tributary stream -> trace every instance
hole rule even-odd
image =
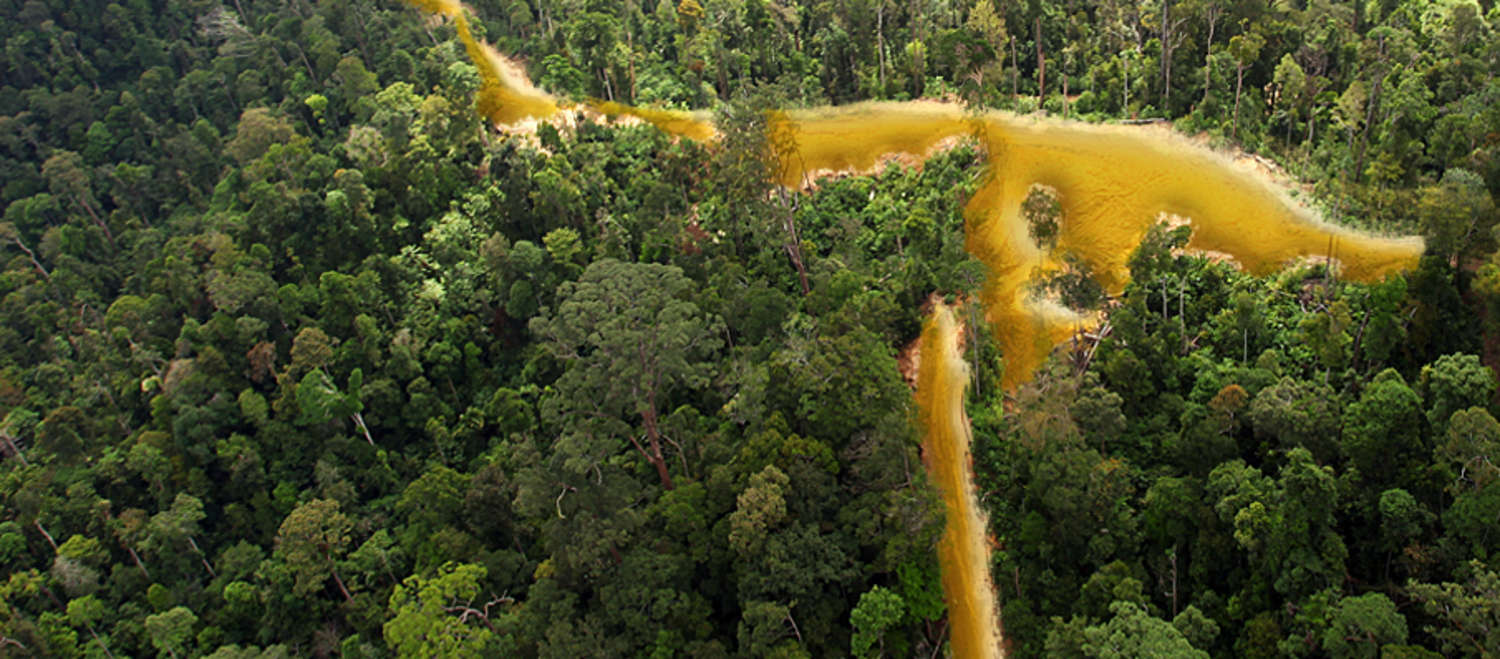
[[[1119,294],[1128,279],[1127,259],[1149,229],[1166,214],[1187,219],[1194,229],[1188,247],[1227,255],[1254,274],[1264,273],[1301,258],[1336,260],[1345,279],[1372,280],[1415,266],[1424,246],[1419,238],[1382,238],[1327,224],[1257,173],[1169,131],[1097,125],[997,112],[973,114],[952,103],[880,102],[773,113],[768,123],[778,146],[781,184],[798,187],[824,175],[872,171],[892,157],[923,158],[958,139],[977,139],[988,161],[981,184],[964,209],[967,250],[989,267],[982,301],[1005,360],[1004,388],[1010,390],[1027,381],[1055,346],[1098,321],[1030,294],[1033,275],[1058,269],[1062,253],[1071,253],[1084,260],[1108,293]],[[957,351],[953,312],[939,305],[923,333],[917,397],[922,410],[928,467],[943,492],[948,524],[940,551],[954,657],[991,657],[1002,651],[982,514],[974,499],[969,473],[968,424],[961,409],[967,370]],[[498,126],[550,119],[568,105],[534,86],[516,65],[472,36],[463,8],[454,0],[407,0],[422,10],[450,18],[482,78],[476,109]],[[677,137],[714,140],[715,131],[708,113],[636,108],[612,102],[590,101],[577,108],[608,117],[633,116]],[[1049,186],[1059,194],[1063,214],[1055,248],[1045,251],[1031,238],[1020,208],[1033,184]]]

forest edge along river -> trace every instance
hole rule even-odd
[[[1000,622],[989,570],[989,547],[986,535],[986,520],[975,496],[970,467],[970,425],[964,411],[964,396],[970,372],[961,355],[959,324],[951,308],[939,301],[926,321],[920,341],[916,397],[924,433],[924,460],[941,492],[946,513],[946,525],[938,548],[944,597],[949,609],[950,647],[954,657],[1003,657]]]
[[[1342,277],[1368,281],[1414,267],[1424,249],[1420,238],[1381,238],[1326,223],[1260,176],[1175,134],[989,112],[973,115],[955,104],[915,101],[864,103],[840,107],[779,111],[768,117],[781,184],[797,188],[822,175],[869,171],[897,155],[922,159],[957,139],[977,139],[987,160],[981,184],[964,208],[967,250],[986,265],[988,273],[981,300],[1007,365],[1000,385],[1012,390],[1029,379],[1053,348],[1098,320],[1031,294],[1034,277],[1060,269],[1064,253],[1082,260],[1110,295],[1121,293],[1129,277],[1128,258],[1149,230],[1166,214],[1186,218],[1193,226],[1188,248],[1228,255],[1253,274],[1263,274],[1298,259],[1317,258],[1337,264]],[[940,552],[954,657],[990,657],[1004,652],[988,567],[984,520],[974,501],[969,473],[968,426],[961,409],[967,369],[957,353],[955,321],[948,307],[938,304],[923,333],[917,397],[922,411],[928,466],[943,492],[948,524]],[[551,119],[568,105],[534,86],[518,66],[473,36],[463,7],[455,0],[407,0],[421,10],[450,19],[481,77],[475,109],[497,126]],[[716,134],[708,113],[637,108],[614,102],[586,101],[580,108],[611,118],[624,116],[649,123],[669,134],[704,142]],[[1051,187],[1059,195],[1061,218],[1055,247],[1045,250],[1030,236],[1021,205],[1033,184]]]

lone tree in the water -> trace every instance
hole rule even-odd
[[[530,329],[545,340],[546,349],[569,366],[554,386],[557,392],[551,411],[571,420],[563,427],[572,428],[602,424],[605,433],[621,432],[642,456],[655,467],[663,489],[674,488],[661,443],[673,441],[662,434],[658,422],[659,409],[672,388],[682,384],[693,389],[705,385],[713,364],[708,358],[720,345],[716,328],[718,321],[705,315],[685,296],[694,285],[678,267],[604,260],[592,263],[579,280],[559,287],[560,304],[553,312],[533,320]],[[644,430],[645,445],[634,429],[620,420],[638,414]]]

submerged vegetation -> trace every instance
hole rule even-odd
[[[801,192],[778,188],[761,110],[925,97],[1095,121],[1159,119],[1281,165],[1329,220],[1426,238],[1423,259],[1406,274],[1360,284],[1320,260],[1258,277],[1185,250],[1193,227],[1153,229],[1123,266],[1130,276],[1091,290],[1092,269],[1065,266],[1058,294],[1103,313],[1098,328],[1065,344],[1014,394],[997,385],[1010,365],[975,304],[962,305],[977,486],[996,545],[992,570],[1010,650],[1017,655],[1450,656],[1500,652],[1496,554],[1500,549],[1494,337],[1500,266],[1491,262],[1500,178],[1500,13],[1481,3],[1026,2],[478,2],[464,24],[558,94],[664,109],[711,109],[719,139],[705,144],[577,113],[524,137],[493,132],[475,109],[485,77],[446,23],[397,3],[29,2],[0,4],[0,207],[0,647],[17,655],[223,656],[930,656],[948,641],[936,549],[943,525],[939,493],[925,477],[898,355],[916,336],[929,294],[977,300],[987,269],[965,251],[964,218],[988,144],[958,143],[923,164],[829,179]],[[1069,195],[1059,187],[1059,235],[1066,235]]]

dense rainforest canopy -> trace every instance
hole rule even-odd
[[[944,513],[922,467],[910,393],[898,364],[932,293],[971,300],[986,271],[965,253],[961,207],[977,182],[978,146],[962,143],[926,161],[785,191],[768,183],[763,109],[915,97],[1093,121],[1160,120],[1289,172],[1299,196],[1337,222],[1428,239],[1420,268],[1375,284],[1347,283],[1328,262],[1305,263],[1263,279],[1180,249],[1190,228],[1154,230],[1131,261],[1132,284],[1107,300],[1085,270],[1066,270],[1038,291],[1105,315],[1101,329],[1060,350],[1033,382],[1009,393],[995,386],[1005,365],[975,304],[964,306],[977,481],[996,544],[993,572],[1011,652],[1024,656],[1484,656],[1500,652],[1500,438],[1493,369],[1500,355],[1500,259],[1494,257],[1500,170],[1500,11],[1492,2],[832,0],[486,0],[469,3],[478,35],[521,58],[538,84],[561,95],[714,111],[721,139],[705,144],[584,117],[523,136],[493,132],[473,111],[479,77],[447,24],[394,1],[0,0],[0,566],[0,654],[44,656],[929,656],[942,653],[946,630],[935,549]],[[1041,189],[1027,205],[1038,239],[1061,219]]]

